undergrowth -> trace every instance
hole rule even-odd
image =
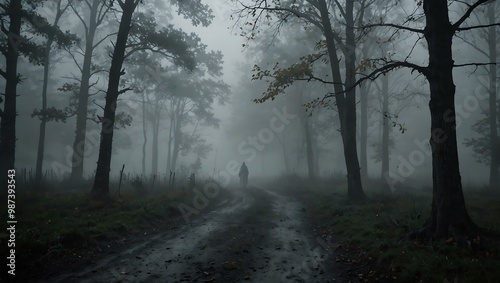
[[[400,243],[400,239],[409,232],[422,226],[430,214],[432,195],[429,189],[418,190],[407,188],[399,188],[395,193],[385,189],[379,182],[367,182],[364,187],[365,191],[370,199],[365,205],[351,205],[346,201],[347,190],[345,184],[338,180],[327,180],[311,182],[295,177],[295,179],[282,179],[273,183],[273,187],[283,193],[291,194],[306,204],[321,234],[328,234],[335,239],[339,239],[337,261],[350,265],[361,265],[349,268],[361,282],[393,282],[500,282],[500,252],[498,239],[484,241],[484,249],[474,250],[458,247],[452,238],[427,244],[419,244],[414,242]],[[484,189],[469,189],[464,192],[469,213],[474,221],[482,227],[500,231],[500,198],[498,194]],[[473,241],[480,241],[479,237]]]

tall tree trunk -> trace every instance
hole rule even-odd
[[[464,235],[471,236],[477,232],[477,227],[470,218],[467,211],[463,194],[457,149],[455,107],[455,87],[452,73],[454,62],[452,56],[452,39],[455,31],[449,20],[447,0],[424,0],[423,8],[426,17],[425,38],[428,44],[429,60],[426,76],[430,85],[430,100],[429,105],[431,116],[431,135],[430,142],[432,150],[432,161],[433,195],[431,215],[417,235],[429,234],[433,238],[441,239],[453,236],[457,241],[462,241]]]
[[[304,132],[306,144],[307,166],[308,164],[308,174],[309,180],[314,180],[315,178],[314,160],[313,149],[312,140],[312,136],[308,119],[307,117],[304,117],[303,122],[304,128]]]
[[[320,177],[321,174],[319,160],[319,147],[317,137],[314,135],[313,134],[312,141],[312,149],[314,160],[313,159],[314,169],[314,173],[316,177]]]
[[[361,176],[362,180],[366,180],[368,175],[367,161],[368,127],[368,82],[366,82],[361,85],[360,90],[360,109],[361,113],[360,118],[360,158]]]
[[[123,12],[121,18],[117,37],[112,57],[111,68],[110,66],[108,88],[106,94],[104,113],[101,123],[102,125],[100,146],[95,178],[92,193],[96,197],[109,197],[109,179],[112,151],[112,143],[115,120],[115,114],[117,99],[120,93],[119,88],[120,78],[124,73],[122,69],[129,31],[131,30],[132,16],[139,0],[125,0],[121,6]]]
[[[286,174],[290,174],[291,172],[291,170],[287,155],[285,139],[283,139],[282,148],[283,161],[284,163]]]
[[[287,156],[286,146],[285,142],[286,140],[284,132],[280,133],[282,134],[281,137],[277,134],[276,137],[281,146],[281,151],[283,159],[284,171],[287,174],[291,173],[290,172],[289,164]]]
[[[387,173],[388,175],[389,169],[389,144],[390,120],[388,116],[389,106],[389,78],[389,74],[386,74],[381,78],[382,82],[382,119],[383,123],[382,130],[382,152],[381,150],[382,156],[381,179],[384,183],[386,179],[385,177]]]
[[[368,179],[368,159],[367,155],[368,141],[368,97],[370,89],[370,82],[366,81],[360,85],[360,153],[360,159],[361,175],[362,181]],[[372,44],[374,41],[372,38],[368,37],[363,44],[361,52],[363,57],[362,60],[366,59],[370,57],[370,51],[373,46]],[[363,9],[362,16],[359,17],[359,26],[362,26],[365,19],[370,20],[373,16],[370,7],[363,4],[362,9]]]
[[[41,110],[43,114],[40,122],[39,133],[37,156],[35,174],[35,182],[39,184],[42,180],[43,169],[44,149],[45,140],[46,124],[46,119],[45,112],[47,108],[47,92],[49,76],[50,66],[50,58],[51,48],[53,41],[49,39],[46,44],[46,50],[44,66],[44,70],[42,92],[42,106]]]
[[[155,111],[157,115],[154,118],[152,135],[153,133],[152,142],[152,174],[157,174],[158,172],[158,143],[159,131],[160,119],[158,111]]]
[[[87,33],[85,35],[85,50],[81,76],[81,81],[78,96],[78,100],[76,118],[76,122],[75,139],[73,144],[72,163],[72,168],[70,176],[70,180],[73,182],[80,182],[83,178],[85,151],[87,117],[89,92],[91,73],[91,66],[94,47],[94,39],[97,27],[97,16],[100,0],[93,0],[90,12],[89,24]]]
[[[0,179],[3,188],[7,188],[7,171],[15,169],[16,120],[16,109],[17,87],[20,80],[17,73],[18,57],[19,55],[17,45],[22,39],[20,38],[22,10],[21,0],[11,0],[9,7],[9,25],[7,45],[7,53],[5,57],[5,72],[1,73],[6,81],[5,85],[4,102],[3,100],[4,107],[0,114],[1,119],[0,128]],[[8,190],[2,190],[4,194]]]
[[[345,123],[346,123],[344,148],[348,175],[348,194],[350,199],[356,201],[363,200],[365,196],[362,186],[361,176],[358,155],[357,156],[356,127],[356,88],[353,87],[356,81],[356,45],[354,29],[354,0],[346,0],[345,13],[346,11],[346,38],[345,42],[346,48],[345,56],[346,60],[346,69],[345,84],[347,89],[346,94],[346,109],[345,113],[346,119]]]
[[[174,130],[173,141],[173,148],[171,164],[171,170],[175,172],[176,168],[176,164],[178,157],[180,145],[182,141],[181,121],[184,114],[185,102],[184,100],[180,100],[178,104],[176,115],[176,121]]]
[[[172,170],[171,166],[172,150],[173,131],[175,126],[175,119],[173,114],[171,117],[170,124],[168,141],[167,150],[167,161],[166,172],[168,176]]]
[[[42,180],[43,169],[44,151],[45,138],[46,126],[46,117],[44,113],[42,119],[40,123],[39,134],[38,147],[36,164],[35,175],[35,181],[39,184]],[[51,48],[54,40],[48,39],[45,46],[46,50],[44,66],[44,73],[42,91],[42,113],[46,112],[47,106],[47,92],[49,80]],[[61,17],[64,12],[61,8],[61,0],[58,0],[57,3],[55,19],[54,18],[53,26],[57,26],[59,21]]]
[[[146,107],[145,94],[143,91],[142,95],[143,99],[142,104],[143,128],[143,140],[142,151],[142,174],[145,178],[146,174],[146,167],[145,163],[146,159],[146,154],[147,136],[147,132],[146,113]]]
[[[497,88],[497,65],[489,65],[489,115],[490,137],[491,156],[489,184],[491,189],[498,189],[498,185],[500,182],[499,170],[500,162],[500,152],[497,129],[497,94],[496,96]],[[488,28],[488,44],[489,62],[497,62],[497,37],[496,26],[492,26]],[[489,23],[492,24],[496,22],[495,11],[495,3],[491,3],[488,7],[488,15]]]
[[[340,74],[339,61],[334,40],[334,33],[331,26],[328,10],[325,0],[320,0],[317,5],[321,15],[321,20],[324,30],[323,30],[326,40],[333,81],[338,83],[334,84],[335,98],[338,110],[341,129],[340,128],[344,149],[344,155],[347,169],[348,189],[348,198],[353,201],[358,201],[366,198],[362,187],[359,164],[357,155],[356,132],[356,106],[355,89],[349,87],[354,84],[355,78],[355,42],[352,17],[353,9],[353,1],[349,0],[346,4],[346,14],[350,14],[346,20],[347,24],[346,33],[346,48],[345,52],[346,58],[346,78],[347,98],[344,94],[344,89],[340,83],[342,79]]]

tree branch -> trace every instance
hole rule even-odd
[[[487,63],[474,63],[458,64],[454,64],[453,67],[460,67],[471,66],[475,66],[476,68],[480,66],[491,65],[495,65],[498,63],[494,62],[491,62]]]
[[[346,14],[344,10],[342,5],[340,4],[338,0],[335,0],[335,2],[341,14],[344,19],[346,18]]]
[[[88,36],[88,28],[86,22],[81,16],[73,5],[70,5],[71,8],[75,14],[79,19],[84,27],[85,31],[85,35]]]
[[[97,17],[96,26],[98,26],[100,25],[111,8],[111,6],[106,4],[102,3]],[[104,7],[106,8],[104,11]]]
[[[492,23],[494,24],[479,25],[467,27],[459,28],[456,29],[456,31],[462,31],[475,29],[491,27],[492,26],[500,26],[500,23]]]
[[[493,0],[479,0],[472,5],[471,4],[463,16],[456,22],[452,25],[452,29],[456,31],[457,30],[459,29],[461,24],[468,18],[477,7],[487,2],[491,2]]]
[[[92,48],[94,49],[99,45],[105,40],[109,37],[117,34],[117,32],[115,32],[110,34],[109,34],[104,37],[98,41],[98,42],[94,44]]]
[[[393,27],[399,29],[405,30],[418,33],[424,33],[424,30],[420,29],[403,26],[390,23],[381,23],[379,24],[374,24],[366,25],[359,27],[354,27],[357,29],[362,29],[376,27]]]
[[[130,87],[126,87],[128,88],[123,89],[119,91],[118,90],[118,95],[122,94],[128,91],[133,90],[134,89]]]
[[[83,72],[83,69],[82,68],[76,59],[74,55],[69,49],[70,48],[66,49],[65,49],[72,59],[77,67],[80,71],[81,72]]]
[[[482,49],[478,47],[477,46],[473,41],[472,43],[468,41],[464,38],[460,36],[456,35],[455,36],[457,37],[462,40],[462,41],[470,46],[483,55],[488,58],[489,56],[489,54]]]

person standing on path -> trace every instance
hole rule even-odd
[[[240,180],[240,185],[245,189],[248,182],[248,176],[249,172],[247,167],[245,164],[245,162],[243,162],[241,167],[240,168],[239,174]]]

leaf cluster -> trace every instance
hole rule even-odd
[[[50,122],[51,121],[59,122],[60,121],[64,123],[66,123],[66,119],[68,118],[68,113],[64,110],[58,109],[54,107],[50,107],[44,110],[42,109],[34,109],[33,114],[32,112],[31,117],[36,117],[40,119],[40,121]]]
[[[193,25],[196,26],[201,25],[205,27],[210,25],[214,17],[212,9],[207,4],[203,4],[201,0],[193,0],[189,1],[183,0],[173,0],[172,3],[178,6],[178,14],[183,15],[185,19],[190,19]]]
[[[284,68],[279,67],[279,62],[276,63],[271,70],[263,69],[259,65],[254,65],[252,72],[253,72],[251,80],[261,80],[269,78],[274,79],[269,84],[267,89],[261,98],[252,100],[257,103],[263,103],[269,99],[274,100],[276,96],[282,93],[296,81],[299,80],[306,80],[313,79],[313,74],[312,63],[322,56],[319,54],[309,54],[311,55],[304,56],[300,58],[298,63],[293,64]]]
[[[37,42],[37,39],[44,38],[49,42],[55,42],[59,48],[65,48],[77,43],[81,40],[69,31],[63,31],[57,26],[50,24],[46,19],[36,12],[36,9],[44,5],[48,1],[42,0],[22,1],[21,13],[17,14],[12,11],[12,2],[18,0],[10,0],[0,6],[3,11],[0,14],[0,25],[1,31],[4,36],[0,40],[0,51],[4,56],[8,56],[8,51],[9,43],[14,47],[15,51],[28,58],[31,63],[38,65],[43,65],[45,61],[47,45]],[[22,23],[21,34],[12,34],[6,26],[16,17],[21,19]]]

